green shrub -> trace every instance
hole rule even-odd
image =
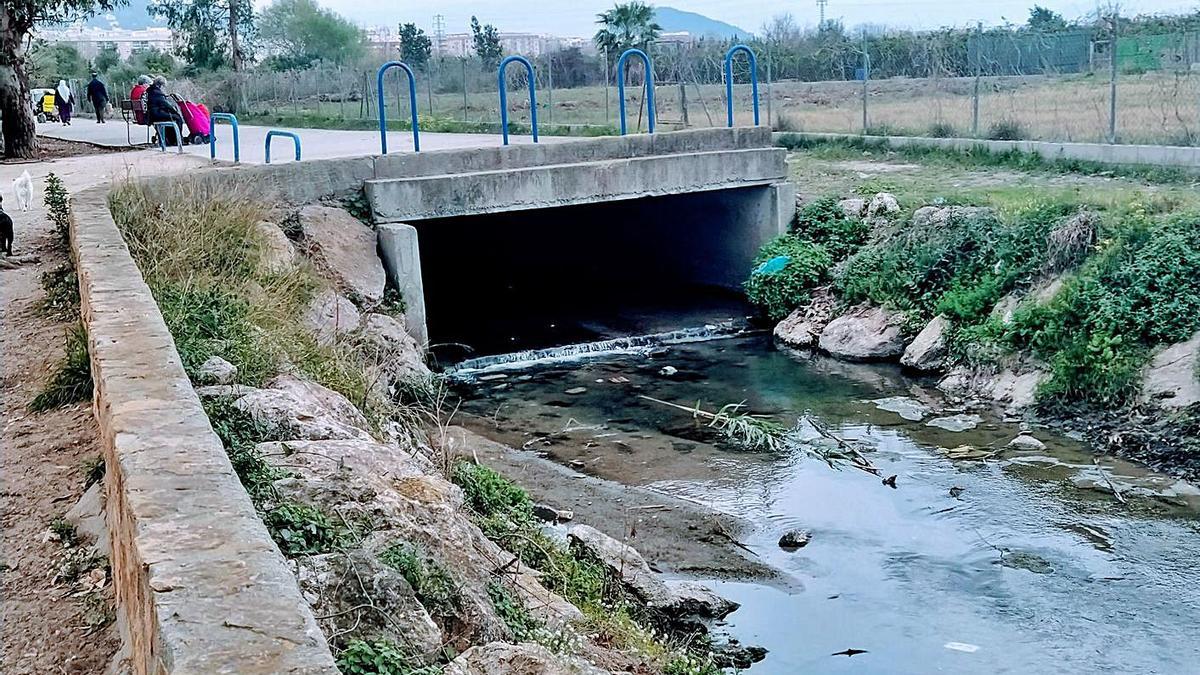
[[[504,517],[517,521],[525,521],[532,518],[532,503],[527,492],[487,466],[466,462],[459,462],[454,467],[452,475],[453,482],[463,490],[467,506],[478,515],[485,518],[496,516]]]
[[[49,380],[42,391],[30,402],[29,409],[34,412],[41,412],[73,403],[89,400],[93,393],[93,383],[86,331],[82,324],[77,324],[67,332],[65,349],[66,355],[52,370]]]
[[[421,665],[418,660],[405,653],[397,644],[388,640],[352,640],[338,655],[336,665],[344,675],[439,675],[443,670],[435,666]]]
[[[382,562],[402,574],[413,589],[418,600],[433,616],[454,616],[461,608],[461,598],[460,587],[448,570],[425,551],[414,545],[404,542],[397,542],[384,550],[380,556]]]
[[[231,397],[203,399],[203,404],[213,430],[222,441],[233,468],[256,506],[261,507],[266,498],[274,496],[273,483],[286,476],[285,472],[267,463],[256,448],[257,444],[284,439],[282,433],[266,424],[255,419],[249,414],[235,407]]]
[[[275,506],[263,514],[263,520],[272,536],[285,554],[289,556],[310,555],[332,552],[342,547],[347,539],[346,533],[332,523],[324,513],[312,506],[290,502],[285,502]]]
[[[73,263],[67,262],[43,272],[39,279],[45,294],[40,304],[40,309],[48,316],[62,321],[77,319],[79,315],[80,301],[78,278]]]
[[[927,135],[932,138],[953,138],[958,136],[957,129],[951,124],[944,122],[935,122],[928,130]]]
[[[990,140],[1014,141],[1024,139],[1026,136],[1025,130],[1020,123],[1012,120],[1001,120],[990,126],[986,137]]]
[[[70,203],[69,195],[60,178],[52,172],[47,175],[44,190],[44,202],[55,233],[63,250],[69,250]]]
[[[172,334],[186,372],[193,378],[201,365],[211,356],[220,356],[238,367],[238,380],[250,384],[259,384],[274,371],[273,351],[262,332],[256,329],[251,320],[253,309],[248,299],[231,289],[212,284],[162,282],[155,284],[154,293],[165,321]]]
[[[531,615],[528,610],[515,594],[500,582],[495,581],[488,584],[487,591],[492,604],[498,615],[513,634],[514,642],[525,642],[534,640],[538,636],[538,631],[544,628],[544,624]]]
[[[834,260],[840,260],[863,244],[870,233],[870,226],[861,218],[847,216],[839,203],[838,196],[826,196],[810,202],[797,211],[790,230],[798,238],[822,245]]]
[[[773,321],[781,320],[808,298],[811,290],[826,280],[828,271],[833,263],[833,258],[823,246],[800,238],[795,235],[783,235],[769,242],[761,249],[754,262],[754,270],[745,284],[747,299],[767,318]],[[774,271],[762,271],[762,265],[776,258],[786,258],[786,263]]]

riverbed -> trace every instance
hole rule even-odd
[[[941,398],[926,381],[908,377],[892,366],[853,364],[778,349],[760,334],[482,373],[472,375],[460,418],[475,431],[597,477],[645,487],[740,517],[752,526],[742,541],[761,561],[795,578],[799,584],[708,580],[717,591],[743,604],[723,628],[742,641],[771,651],[750,673],[929,673],[936,672],[1059,673],[1069,672],[1200,673],[1200,493],[1190,485],[1113,457],[1094,458],[1078,441]],[[869,473],[848,468],[835,470],[796,447],[777,453],[748,452],[730,445],[690,414],[642,396],[711,411],[733,402],[791,427],[807,415],[837,436],[862,445],[883,477],[896,476],[894,490]],[[791,553],[776,545],[781,534],[796,527],[811,532],[810,544]],[[1016,451],[1006,445],[1026,430],[1046,447]],[[800,436],[814,430],[799,423]]]

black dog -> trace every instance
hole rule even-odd
[[[12,247],[14,236],[14,231],[13,222],[10,216],[3,211],[2,203],[3,199],[0,196],[0,251],[3,251],[8,257],[13,255]]]

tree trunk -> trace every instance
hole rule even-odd
[[[15,25],[6,3],[0,10],[0,117],[0,129],[4,142],[4,157],[9,158],[36,158],[38,147],[35,122],[33,116],[27,77],[24,71],[24,44],[27,31]]]
[[[241,0],[228,0],[229,29],[230,47],[231,67],[234,72],[240,72],[242,69],[242,54],[239,39],[238,12],[239,10],[238,5]]]

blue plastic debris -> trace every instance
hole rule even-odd
[[[777,256],[764,262],[755,270],[755,274],[773,274],[782,271],[790,262],[790,256]]]

